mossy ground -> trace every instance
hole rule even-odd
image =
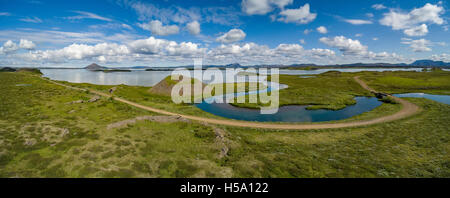
[[[429,72],[392,72],[372,73],[364,75],[362,78],[368,85],[375,89],[379,91],[393,94],[394,93],[422,93],[437,94],[450,95],[450,72],[446,71],[438,70],[433,70]]]

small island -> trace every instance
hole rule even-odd
[[[98,65],[99,64],[93,63],[89,65],[84,68],[85,69],[89,70],[90,71],[101,71],[106,73],[115,72],[131,72],[131,70],[125,69],[118,69],[110,68]]]

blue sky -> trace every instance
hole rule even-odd
[[[161,66],[188,65],[193,63],[193,58],[203,58],[206,64],[219,64],[240,63],[244,65],[263,64],[285,64],[302,63],[333,64],[363,62],[411,62],[417,59],[428,59],[450,61],[449,5],[449,1],[427,0],[403,0],[393,1],[371,0],[364,1],[356,0],[333,1],[329,0],[162,0],[145,1],[141,0],[79,0],[75,1],[39,0],[0,0],[0,66],[80,66],[93,62],[109,66],[125,66],[138,65]]]

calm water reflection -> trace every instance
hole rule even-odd
[[[365,97],[356,97],[357,104],[349,106],[343,109],[335,111],[331,110],[306,110],[306,106],[292,105],[280,107],[278,113],[270,115],[266,115],[260,114],[260,111],[256,109],[241,108],[233,106],[229,104],[221,104],[215,103],[209,104],[205,102],[195,105],[204,111],[211,113],[218,116],[238,120],[268,122],[318,122],[340,120],[346,119],[372,110],[381,105],[382,103],[372,96],[371,98]]]
[[[133,86],[152,86],[156,84],[166,77],[170,75],[172,71],[156,71],[134,70],[130,72],[112,72],[108,73],[91,71],[83,69],[42,69],[41,72],[45,75],[43,76],[55,80],[66,81],[76,83],[87,83],[101,85],[117,85],[121,84]]]

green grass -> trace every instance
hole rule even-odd
[[[138,116],[154,114],[103,98],[96,103],[66,104],[72,101],[91,98],[92,94],[69,89],[49,83],[27,72],[0,73],[0,163],[0,177],[450,177],[450,136],[449,132],[450,114],[450,106],[424,99],[407,99],[421,107],[423,111],[416,116],[398,121],[362,127],[326,130],[289,131],[267,130],[218,126],[226,131],[226,144],[230,150],[225,158],[218,158],[221,147],[215,141],[213,127],[194,122],[160,123],[144,121],[118,129],[106,130],[108,124]],[[165,98],[149,94],[146,87],[118,86],[117,95],[125,96],[140,102],[162,106],[176,110]],[[370,119],[399,111],[400,105],[386,103],[373,111],[351,118],[345,121]],[[80,84],[76,86],[84,86],[106,91],[113,86],[100,86]],[[360,75],[369,76],[373,73],[360,73],[335,77],[344,82],[345,76]],[[347,88],[344,93],[356,93],[358,89]],[[31,140],[35,140],[34,145],[24,145]],[[62,137],[65,128],[70,132]],[[32,86],[15,86],[18,84],[29,84]]]
[[[377,90],[388,93],[414,93],[421,92],[419,93],[439,94],[450,95],[450,72],[446,71],[438,70],[434,70],[430,72],[394,72],[372,73],[363,76],[363,80],[367,82],[368,85]]]

